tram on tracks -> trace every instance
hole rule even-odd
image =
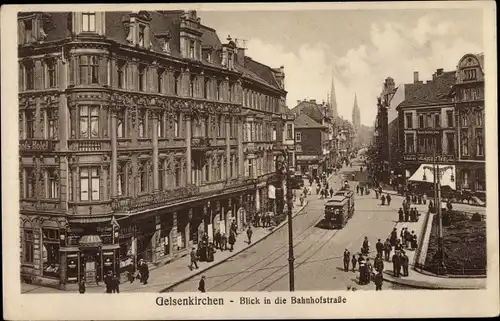
[[[352,217],[353,213],[354,215],[354,210],[355,200],[354,193],[352,190],[343,188],[339,190],[334,193],[334,196],[339,196],[346,197],[348,200],[348,204],[350,211],[349,217]]]
[[[354,204],[350,201],[349,197],[338,195],[334,196],[325,203],[325,215],[324,219],[325,225],[329,228],[338,228],[340,229],[344,227],[352,216],[354,211]]]

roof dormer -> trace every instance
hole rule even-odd
[[[134,46],[146,49],[152,48],[151,36],[151,30],[150,23],[152,19],[150,14],[146,11],[141,11],[135,12],[123,17],[122,21],[124,25],[126,36],[126,41],[130,44]]]
[[[72,32],[75,36],[84,35],[88,35],[90,36],[95,35],[104,36],[105,30],[105,12],[93,12],[90,11],[86,12],[75,12],[71,13],[71,22]]]
[[[47,37],[48,33],[55,28],[52,17],[49,13],[35,12],[27,12],[25,13],[19,14],[18,23],[18,44],[21,45],[38,43],[42,43]]]
[[[226,67],[227,69],[232,70],[234,69],[234,63],[236,52],[236,48],[237,48],[236,44],[233,40],[229,34],[227,38],[227,43],[222,45],[222,66]]]
[[[201,47],[201,39],[202,33],[200,23],[201,19],[197,16],[196,11],[192,10],[183,13],[181,17],[180,28],[180,45],[181,57],[194,60],[201,60],[201,56],[202,52]]]

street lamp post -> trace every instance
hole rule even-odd
[[[280,182],[283,183],[283,173],[286,173],[286,182],[287,190],[286,195],[287,205],[288,233],[289,255],[288,259],[289,265],[289,286],[290,292],[294,292],[294,262],[293,239],[292,212],[292,206],[293,208],[292,199],[293,198],[292,191],[290,169],[290,158],[286,151],[287,150],[281,150],[282,154],[283,160],[277,159],[277,164],[276,168],[278,169],[280,177]]]

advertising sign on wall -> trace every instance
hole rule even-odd
[[[271,185],[269,185],[268,188],[268,199],[276,199],[275,193],[276,195],[276,190],[275,186]]]

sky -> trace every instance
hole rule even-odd
[[[371,10],[274,11],[217,11],[197,11],[202,24],[214,28],[223,43],[229,37],[246,40],[246,56],[275,68],[284,66],[288,108],[297,106],[297,100],[314,99],[320,102],[328,99],[333,75],[335,84],[338,110],[339,115],[351,121],[354,98],[356,93],[361,114],[361,124],[372,126],[375,119],[377,98],[380,94],[384,80],[391,76],[397,85],[413,82],[413,72],[418,70],[420,80],[430,80],[436,69],[442,68],[446,71],[455,70],[458,61],[464,54],[483,52],[483,34],[482,11],[478,9],[437,9],[427,10],[413,9]]]

